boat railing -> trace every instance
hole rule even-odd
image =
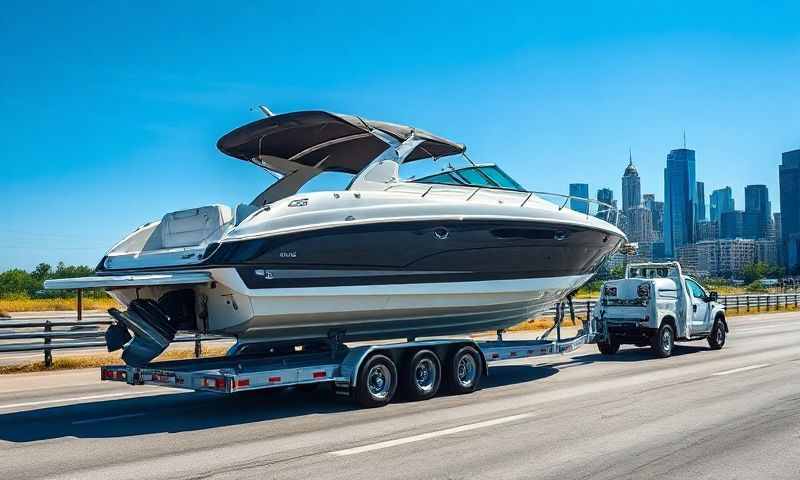
[[[588,217],[594,217],[605,221],[621,229],[625,228],[626,217],[616,206],[593,199],[578,196],[538,191],[516,190],[484,186],[469,185],[475,189],[467,196],[466,201],[472,200],[480,191],[526,194],[519,206],[524,207],[534,197],[553,204],[560,210],[566,208],[584,214]],[[454,185],[431,183],[420,196],[424,197],[437,187],[453,187]],[[391,189],[397,185],[391,185],[386,190]]]

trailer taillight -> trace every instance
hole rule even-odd
[[[640,298],[648,298],[650,294],[650,285],[648,284],[640,284],[637,289],[637,293]]]
[[[225,378],[215,378],[205,377],[202,383],[204,387],[215,388],[215,389],[224,390],[225,388]]]
[[[326,375],[325,371],[318,371],[313,373],[313,378],[316,379],[324,378]]]
[[[248,387],[250,384],[250,380],[248,379],[240,379],[238,380],[237,381],[237,388]]]

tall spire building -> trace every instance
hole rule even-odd
[[[670,151],[667,157],[667,165],[664,171],[665,192],[664,237],[665,255],[672,258],[676,257],[681,246],[694,242],[694,228],[697,205],[697,191],[695,171],[695,151],[690,149],[682,148]]]
[[[626,211],[641,204],[641,184],[638,172],[632,161],[632,154],[629,150],[629,163],[624,172],[622,179],[622,207],[623,211]]]

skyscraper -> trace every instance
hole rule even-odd
[[[641,184],[637,169],[632,162],[632,154],[629,153],[629,163],[624,172],[622,179],[622,207],[623,211],[627,211],[629,208],[637,206],[641,204]]]
[[[588,184],[582,183],[572,183],[570,186],[570,196],[588,199],[589,197],[588,193],[589,189]],[[576,211],[589,214],[589,203],[586,201],[582,201],[578,199],[570,199],[570,208]]]
[[[665,255],[674,258],[680,246],[693,242],[697,190],[695,182],[695,151],[690,149],[683,148],[670,151],[667,157],[667,165],[664,171],[665,193],[664,232]]]
[[[780,202],[782,245],[782,257],[789,272],[797,272],[800,268],[800,149],[782,153],[782,164],[779,168]]]
[[[704,189],[704,182],[696,182],[697,194],[697,199],[695,215],[695,222],[700,222],[706,220],[705,210],[706,212]]]
[[[768,189],[766,185],[747,185],[745,188],[745,224],[746,238],[753,238],[758,239],[767,238],[772,218],[771,205],[769,198]]]
[[[616,202],[613,197],[613,190],[606,188],[602,188],[597,191],[597,200],[602,203],[609,205],[612,207],[616,207]],[[614,221],[614,217],[610,218],[611,212],[606,208],[602,206],[598,206],[598,210],[595,216],[607,221]]]
[[[663,238],[663,226],[664,206],[664,202],[659,202],[655,200],[655,195],[649,193],[643,195],[643,203],[647,208],[651,210],[652,218],[652,224],[654,240],[660,242]]]
[[[722,213],[735,210],[735,204],[732,195],[732,191],[731,187],[724,187],[724,188],[713,191],[710,197],[710,220],[719,222],[721,218]]]
[[[626,227],[625,232],[631,242],[651,242],[654,240],[652,226],[652,213],[650,209],[643,205],[632,207],[626,211]]]
[[[727,239],[744,238],[745,234],[745,214],[741,211],[735,210],[733,211],[725,212],[721,215],[720,226],[720,238]]]

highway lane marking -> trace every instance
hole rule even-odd
[[[720,376],[725,375],[742,372],[757,369],[767,367],[772,364],[756,364],[758,365],[753,365],[739,368],[720,372],[713,373],[712,376]]]
[[[144,412],[141,413],[126,414],[120,415],[112,416],[80,420],[71,422],[73,426],[74,425],[87,424],[115,420],[130,418],[138,417],[146,415]]]
[[[533,413],[526,413],[480,422],[465,425],[397,439],[375,443],[358,447],[328,452],[330,454],[334,456],[348,456],[396,446],[430,439],[443,436],[494,426],[532,417]]]
[[[159,391],[133,393],[125,392],[92,395],[76,397],[70,397],[54,399],[0,405],[0,410],[5,409],[17,408],[68,402],[75,402],[79,401],[111,398],[128,397],[133,398],[150,396],[168,394],[180,393],[182,391],[174,390],[157,390]]]

